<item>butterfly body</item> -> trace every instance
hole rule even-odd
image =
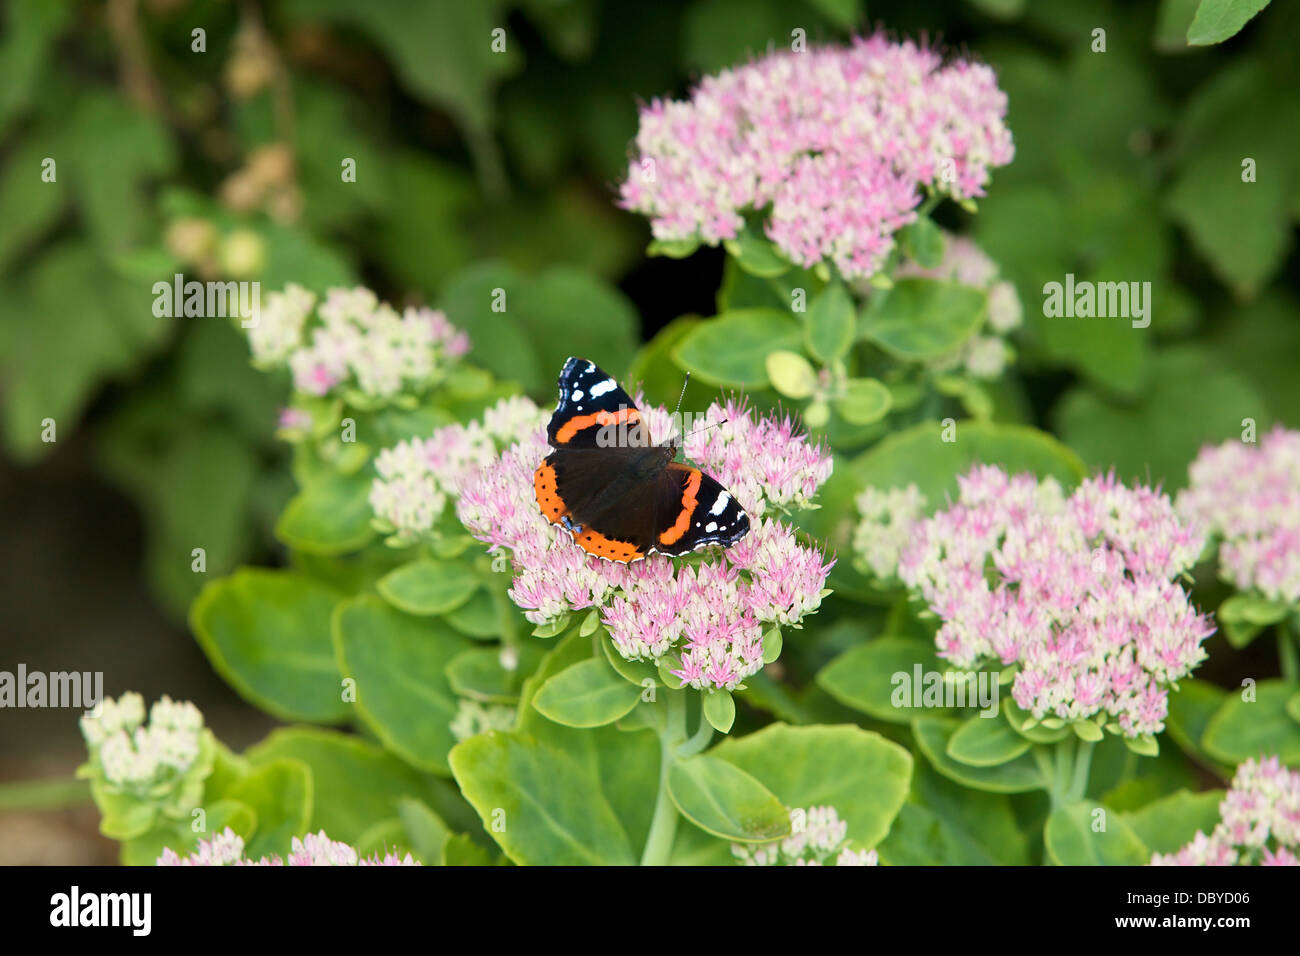
[[[676,556],[713,544],[729,546],[749,532],[749,517],[732,496],[714,479],[692,466],[675,461],[676,444],[653,444],[638,410],[624,391],[594,363],[570,357],[559,377],[560,400],[548,426],[548,438],[555,450],[537,467],[534,478],[536,500],[544,517],[570,534],[584,550],[608,560],[627,563],[654,553]]]

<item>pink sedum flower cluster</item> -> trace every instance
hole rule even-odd
[[[875,850],[855,851],[847,845],[847,822],[840,819],[835,808],[828,806],[815,806],[805,810],[797,808],[789,810],[793,831],[791,835],[779,841],[755,845],[731,844],[732,855],[740,864],[750,866],[878,866],[878,856]]]
[[[744,225],[743,212],[770,209],[766,233],[788,259],[805,267],[832,262],[847,279],[876,274],[893,245],[893,232],[914,219],[923,188],[960,199],[982,196],[991,168],[1011,162],[1015,149],[1004,119],[1008,102],[989,67],[957,59],[945,64],[939,52],[910,42],[893,43],[878,34],[854,40],[848,47],[824,46],[797,52],[777,52],[703,80],[687,101],[654,100],[641,111],[635,154],[621,192],[621,205],[650,217],[654,236],[661,240],[697,239],[709,244],[737,237]]]
[[[1220,540],[1219,558],[1223,576],[1242,591],[1257,590],[1267,599],[1285,604],[1300,604],[1300,432],[1278,426],[1256,445],[1231,441],[1203,448],[1190,467],[1190,486],[1178,494],[1177,509],[1187,518],[1205,523]]]
[[[879,489],[868,486],[854,499],[860,518],[853,537],[853,547],[858,567],[884,583],[890,582],[897,577],[899,560],[904,549],[911,543],[915,526],[924,518],[926,498],[913,483],[904,488]]]
[[[503,447],[513,442],[521,432],[545,427],[548,415],[526,397],[512,397],[500,401],[485,412],[483,419],[466,425],[456,424],[438,429],[430,439],[413,438],[381,451],[374,460],[377,473],[369,498],[376,526],[394,538],[393,543],[410,543],[429,533],[444,510],[448,500],[457,497],[467,476],[494,461]]]
[[[513,399],[519,404],[513,417],[513,440],[496,452],[436,476],[437,492],[455,498],[456,513],[466,529],[499,556],[511,558],[514,576],[509,595],[534,625],[556,624],[572,612],[597,609],[618,651],[628,660],[667,660],[674,676],[696,688],[733,689],[763,666],[763,632],[773,624],[794,626],[819,608],[831,563],[820,551],[799,544],[791,528],[769,515],[779,509],[805,506],[832,469],[829,453],[796,432],[788,419],[758,417],[740,403],[716,404],[707,411],[709,421],[729,420],[709,437],[688,438],[685,454],[729,488],[754,520],[752,532],[727,551],[687,561],[653,554],[630,564],[612,563],[588,554],[541,514],[535,499],[533,473],[550,451],[544,426],[548,416],[525,399]],[[421,447],[427,460],[458,444],[474,425],[437,430]],[[668,437],[669,414],[661,408],[641,408],[652,436]],[[410,494],[430,494],[426,485]]]
[[[1238,767],[1230,788],[1220,806],[1221,821],[1208,837],[1200,830],[1189,844],[1172,854],[1153,854],[1151,865],[1180,866],[1281,865],[1300,866],[1300,772],[1289,770],[1274,757],[1249,760]]]
[[[408,852],[403,858],[390,851],[382,857],[376,854],[363,859],[351,845],[329,839],[324,831],[292,839],[290,852],[286,860],[274,854],[254,861],[244,857],[244,840],[228,827],[208,841],[201,841],[195,852],[185,857],[166,847],[155,863],[160,866],[420,866]]]
[[[453,326],[441,311],[411,307],[400,314],[364,287],[330,289],[317,309],[315,294],[291,283],[283,292],[271,293],[254,326],[247,329],[254,364],[262,368],[289,367],[296,391],[319,398],[339,389],[352,388],[368,399],[388,400],[407,390],[419,390],[445,376],[447,369],[470,349],[467,335]],[[310,323],[313,307],[320,322]]]
[[[1030,474],[1011,477],[995,466],[977,466],[959,480],[959,501],[915,526],[912,543],[901,552],[899,578],[918,591],[943,623],[935,638],[940,656],[963,668],[991,660],[1004,667],[1019,665],[1012,690],[1015,703],[1038,719],[1052,717],[1067,721],[1108,718],[1107,728],[1130,738],[1162,731],[1168,708],[1168,686],[1190,673],[1206,656],[1202,643],[1215,630],[1172,579],[1194,563],[1205,537],[1199,527],[1181,522],[1167,496],[1146,487],[1127,488],[1112,475],[1089,478],[1068,499],[1054,480],[1039,482]]]

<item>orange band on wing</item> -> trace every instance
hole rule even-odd
[[[568,420],[557,432],[555,438],[558,443],[567,443],[579,432],[591,426],[605,426],[638,421],[640,416],[638,410],[634,408],[624,408],[612,413],[603,410],[587,415],[577,416]]]
[[[586,529],[573,538],[588,553],[617,562],[626,563],[644,557],[643,553],[633,544],[609,538],[591,529]]]
[[[659,539],[662,544],[671,545],[680,539],[689,530],[691,517],[698,503],[696,497],[702,481],[702,473],[697,469],[688,469],[690,475],[683,494],[683,509],[673,526],[661,533]]]
[[[553,466],[547,461],[543,461],[535,471],[534,484],[536,500],[543,515],[553,523],[559,523],[568,509],[558,493],[556,476]]]

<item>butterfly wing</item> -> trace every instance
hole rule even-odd
[[[559,377],[559,401],[547,427],[548,440],[555,448],[647,447],[652,443],[639,411],[632,400],[613,378],[591,361],[571,356],[566,362]]]
[[[750,521],[746,512],[729,492],[716,480],[699,469],[682,463],[671,462],[661,475],[657,495],[659,499],[654,550],[670,556],[679,556],[711,544],[730,546],[750,531]]]
[[[535,495],[543,515],[552,523],[565,529],[583,549],[599,557],[625,563],[644,557],[654,544],[654,530],[646,509],[654,506],[652,495],[658,483],[635,477],[634,462],[645,450],[622,447],[595,448],[574,448],[560,446],[540,464],[534,475]]]

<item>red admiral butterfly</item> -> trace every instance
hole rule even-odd
[[[678,443],[653,444],[636,406],[615,380],[593,363],[579,358],[568,358],[558,380],[560,399],[547,427],[548,440],[555,449],[536,469],[533,482],[540,511],[551,523],[563,528],[589,554],[626,564],[654,552],[677,557],[710,544],[732,545],[750,530],[749,516],[720,483],[697,468],[675,461]]]

